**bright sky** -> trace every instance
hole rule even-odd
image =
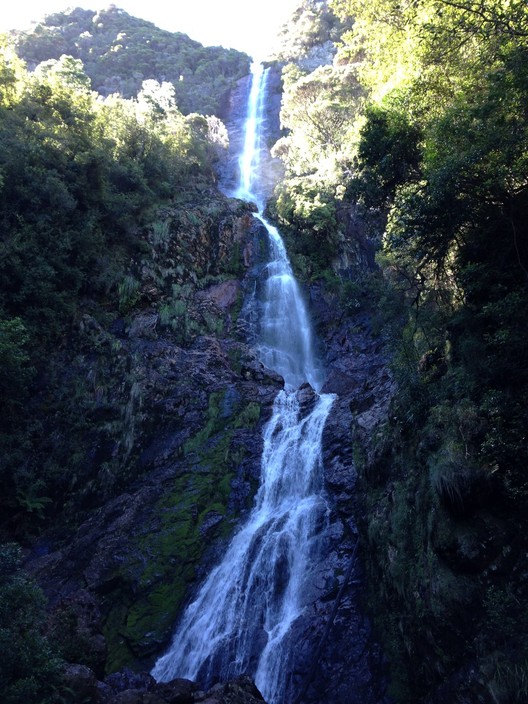
[[[256,58],[264,58],[273,48],[274,38],[279,28],[289,17],[292,11],[300,4],[300,0],[116,0],[113,4],[132,15],[152,22],[161,28],[173,32],[183,32],[205,45],[221,45],[242,50]],[[86,9],[97,10],[106,8],[111,3],[104,0],[83,1],[61,0],[3,0],[0,12],[0,32],[12,29],[28,29],[33,21],[41,19],[44,15],[78,6]]]

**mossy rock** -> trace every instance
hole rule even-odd
[[[243,402],[235,395],[226,400],[226,391],[215,391],[210,394],[204,425],[186,443],[184,449],[185,467],[152,509],[152,522],[140,528],[131,545],[129,561],[121,567],[118,577],[119,588],[107,597],[109,607],[105,628],[109,652],[107,670],[111,672],[124,666],[147,661],[167,643],[184,601],[207,548],[219,539],[229,538],[240,517],[227,509],[236,468],[243,461],[245,452],[233,439],[237,433],[256,426],[260,419],[260,404],[253,402]]]

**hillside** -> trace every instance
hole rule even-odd
[[[1,455],[0,644],[4,655],[0,667],[0,686],[4,702],[80,701],[89,696],[66,685],[64,665],[93,669],[100,676],[153,652],[168,635],[180,602],[209,541],[229,533],[249,497],[257,460],[245,446],[257,449],[266,406],[277,381],[260,370],[245,342],[234,337],[243,295],[238,280],[249,264],[250,206],[221,196],[216,187],[215,165],[228,144],[225,128],[216,117],[181,114],[170,85],[149,81],[134,99],[96,96],[79,60],[64,56],[28,72],[6,41],[0,47],[2,90],[0,94],[0,220],[2,224],[0,270],[0,390],[3,408],[0,436]],[[71,554],[63,553],[86,520],[100,531]],[[137,558],[144,550],[160,557],[161,571],[138,572]],[[20,565],[22,560],[45,565],[39,573],[48,601]],[[131,561],[116,573],[116,540],[121,533],[125,540],[119,550]],[[238,501],[229,498],[229,482],[238,472]],[[85,560],[93,560],[93,583],[86,570]],[[133,484],[140,498],[129,503]],[[66,569],[54,580],[58,561]],[[201,466],[199,483],[192,469]],[[143,638],[150,631],[150,646]]]
[[[157,28],[154,24],[131,16],[113,4],[98,12],[78,8],[46,16],[28,32],[12,32],[17,52],[31,70],[41,63],[67,55],[81,60],[94,90],[105,96],[116,93],[126,98],[135,97],[146,79],[172,83],[176,90],[176,103],[183,114],[195,113],[220,115],[225,111],[228,95],[237,80],[248,73],[250,58],[237,50],[220,47],[205,47],[182,33],[173,33]]]

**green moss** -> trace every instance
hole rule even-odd
[[[224,328],[224,322],[221,318],[210,313],[205,310],[202,314],[207,333],[214,334],[217,336],[221,336],[223,332]]]
[[[229,260],[225,266],[225,271],[232,275],[237,277],[241,277],[244,272],[244,270],[241,252],[241,247],[239,242],[234,242],[230,250],[230,256]]]
[[[239,428],[246,427],[253,428],[260,419],[261,407],[257,402],[249,402],[245,408],[240,413],[235,420],[234,427]]]
[[[126,595],[120,592],[112,595],[114,604],[107,617],[104,624],[103,631],[108,647],[108,654],[106,664],[106,669],[108,673],[114,672],[118,670],[122,667],[131,663],[131,653],[125,638],[122,633],[122,628],[129,606]]]
[[[241,351],[239,347],[236,347],[228,350],[228,357],[230,364],[231,368],[239,374],[241,373],[242,364],[241,361],[242,355]]]
[[[220,405],[225,397],[225,392],[213,392],[209,398],[209,404],[207,412],[207,420],[205,426],[197,433],[185,443],[184,448],[185,455],[198,451],[204,448],[206,442],[216,430],[220,429],[221,422],[219,421],[220,413]]]
[[[125,312],[129,311],[139,299],[140,291],[140,282],[130,275],[126,275],[118,285],[119,305],[120,311]]]
[[[227,404],[225,391],[211,392],[203,427],[185,444],[184,452],[189,461],[190,469],[175,479],[171,489],[162,496],[154,511],[157,523],[154,530],[151,526],[136,538],[127,563],[118,571],[122,584],[111,596],[111,605],[104,630],[109,650],[108,671],[113,671],[142,658],[151,656],[169,636],[189,586],[194,581],[196,568],[203,556],[206,546],[219,537],[227,538],[236,524],[236,516],[228,512],[227,508],[235,469],[244,457],[245,449],[232,443],[235,433],[243,428],[253,428],[260,418],[260,406],[256,402]],[[209,525],[209,519],[216,516],[221,518]],[[207,523],[207,540],[204,540],[204,530]]]
[[[354,464],[358,472],[360,472],[364,470],[366,463],[366,453],[364,448],[358,441],[354,441],[352,445],[353,457]]]
[[[126,615],[124,634],[127,641],[138,656],[149,654],[156,651],[159,643],[166,639],[174,624],[175,616],[185,593],[185,586],[182,579],[175,582],[158,584],[143,598],[134,603]]]

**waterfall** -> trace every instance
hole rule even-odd
[[[298,389],[307,381],[316,392],[321,388],[322,376],[315,356],[309,319],[280,234],[258,213],[268,235],[270,255],[259,330],[258,351],[263,363],[283,376],[286,385],[276,398],[271,419],[265,427],[260,486],[249,518],[232,540],[222,561],[211,572],[182,616],[168,652],[157,661],[152,673],[157,680],[166,681],[176,677],[185,677],[209,685],[216,679],[224,679],[244,673],[252,676],[268,704],[282,704],[293,699],[291,662],[294,651],[294,626],[309,602],[311,567],[317,564],[326,527],[328,510],[324,499],[321,442],[323,428],[334,398],[331,394],[314,394],[311,409],[302,412]],[[246,124],[244,148],[239,161],[240,183],[235,195],[256,202],[260,212],[263,206],[259,175],[260,155],[264,148],[262,130],[267,72],[257,65],[253,72]]]

